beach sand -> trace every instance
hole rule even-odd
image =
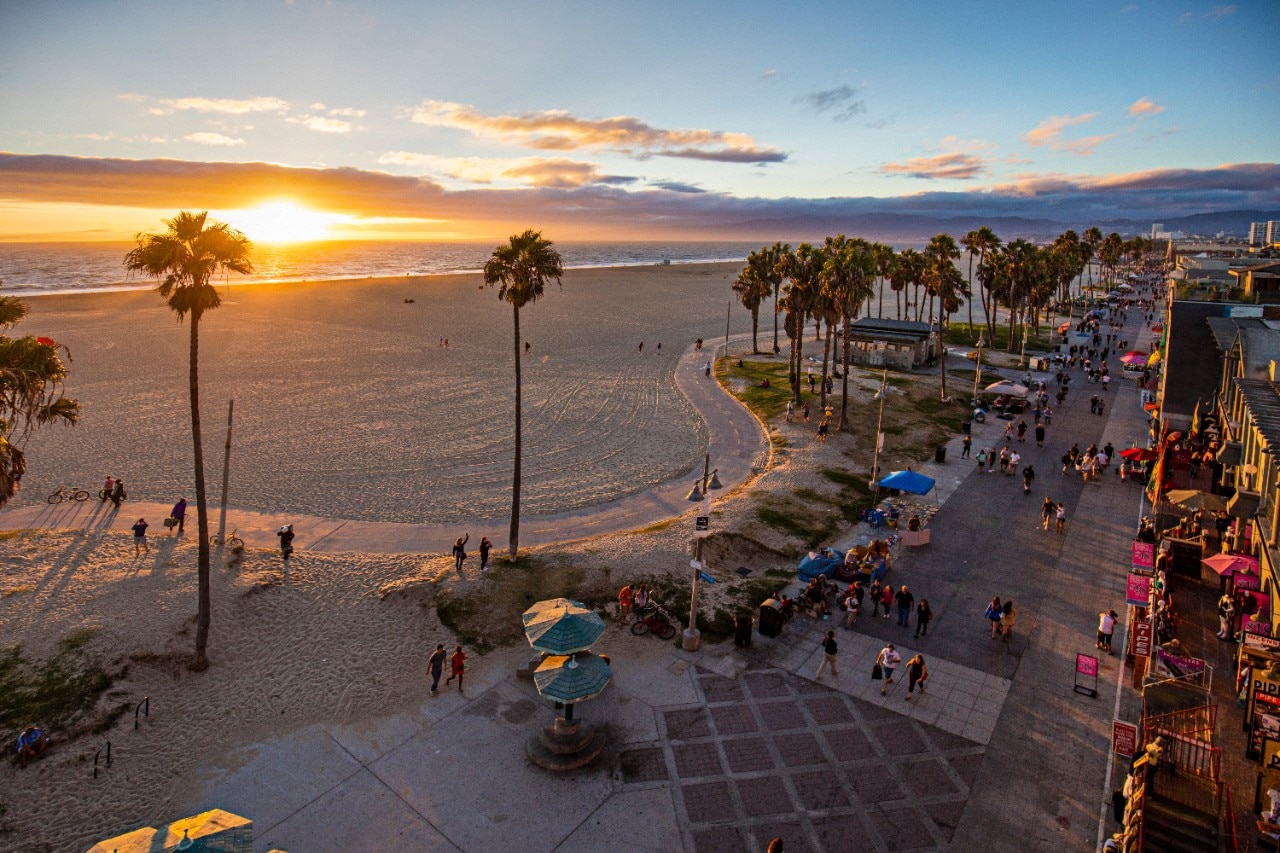
[[[382,521],[442,522],[504,519],[510,508],[514,385],[512,311],[477,275],[224,287],[224,304],[200,321],[200,371],[206,467],[212,503],[218,496],[229,399],[236,400],[229,504],[257,511]],[[706,430],[671,378],[678,356],[698,337],[722,341],[736,263],[573,270],[521,313],[522,336],[532,347],[522,360],[524,423],[522,513],[539,516],[591,506],[684,474],[694,467],[706,445]],[[69,348],[73,359],[66,393],[83,403],[79,426],[41,431],[28,445],[31,464],[14,506],[40,503],[51,490],[70,482],[95,493],[108,473],[125,479],[131,498],[166,502],[193,495],[187,379],[188,331],[153,291],[29,297],[30,316],[17,330],[52,336]],[[749,331],[750,316],[734,302],[732,331]]]

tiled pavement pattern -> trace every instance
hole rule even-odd
[[[762,852],[773,837],[782,836],[788,851],[892,851],[944,849],[950,840],[985,752],[982,744],[778,669],[751,670],[732,678],[695,667],[695,683],[705,702],[659,709],[659,739],[656,744],[629,748],[620,758],[623,789],[670,785],[687,850],[703,853]],[[946,701],[931,693],[914,701],[923,709]]]

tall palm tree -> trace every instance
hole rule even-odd
[[[732,286],[742,305],[752,314],[752,354],[759,353],[757,338],[759,309],[762,303],[773,291],[771,280],[773,273],[770,253],[767,248],[757,252],[751,252],[747,260],[747,264],[736,279]]]
[[[859,314],[862,304],[874,294],[873,282],[877,272],[874,246],[861,239],[851,239],[843,242],[825,261],[822,272],[823,287],[838,310],[842,329],[841,361],[842,365],[842,397],[840,415],[837,429],[844,431],[848,429],[848,387],[851,323]]]
[[[905,319],[905,309],[901,301],[905,295],[907,287],[912,285],[920,279],[924,266],[924,256],[916,249],[906,248],[896,254],[890,276],[891,287],[896,293],[898,300],[897,319]]]
[[[561,257],[550,241],[542,239],[541,232],[527,230],[522,234],[510,236],[508,244],[497,246],[483,268],[485,286],[499,285],[498,298],[511,303],[513,310],[515,384],[515,419],[512,505],[509,538],[509,560],[517,561],[520,511],[522,442],[520,309],[534,302],[543,295],[546,283],[554,279],[558,285],[564,270]]]
[[[959,300],[964,288],[964,281],[954,263],[961,253],[953,237],[945,233],[939,233],[932,238],[924,253],[927,263],[924,278],[931,296],[939,299],[939,315],[936,330],[937,359],[940,367],[941,383],[941,400],[946,401],[946,374],[943,319],[949,320],[950,316],[959,309]]]
[[[805,324],[811,312],[819,285],[818,278],[825,259],[821,250],[808,243],[801,243],[794,252],[786,252],[779,261],[778,272],[788,281],[780,306],[787,314],[787,330],[791,339],[790,376],[794,404],[800,404],[800,378],[799,373],[803,360],[803,341]]]
[[[198,530],[198,608],[194,670],[202,671],[208,667],[207,644],[210,620],[210,545],[199,399],[198,357],[199,353],[199,325],[204,312],[220,307],[221,299],[210,278],[230,270],[244,275],[253,271],[250,256],[251,244],[245,236],[224,223],[208,221],[207,211],[198,213],[183,211],[166,223],[168,231],[156,234],[139,233],[136,237],[136,247],[127,254],[124,263],[129,273],[138,273],[158,279],[157,291],[181,320],[190,313],[189,356],[189,396],[191,417]]]
[[[883,318],[884,285],[891,275],[894,267],[896,254],[891,246],[877,242],[870,245],[869,250],[875,265],[874,274],[879,280],[875,288],[879,291],[878,317]]]
[[[784,276],[779,270],[783,258],[791,253],[791,246],[777,241],[772,247],[768,247],[761,250],[760,267],[760,277],[769,283],[772,289],[774,299],[773,354],[780,352],[778,344],[778,315],[780,311],[780,291]]]
[[[1097,257],[1098,250],[1103,241],[1103,235],[1098,227],[1094,226],[1086,230],[1081,238],[1082,250],[1089,274],[1089,285],[1093,286],[1093,269],[1092,260]]]
[[[1104,239],[1098,249],[1098,256],[1103,268],[1104,278],[1108,284],[1114,285],[1114,279],[1124,253],[1124,241],[1118,233],[1113,232]]]
[[[60,357],[61,346],[51,339],[28,336],[14,339],[0,333],[0,507],[16,494],[26,467],[26,457],[22,448],[34,428],[58,421],[74,426],[78,419],[80,404],[63,396],[63,384],[68,372]],[[0,330],[10,329],[29,313],[26,304],[15,297],[0,297]]]

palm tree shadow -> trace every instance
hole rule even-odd
[[[53,602],[72,579],[78,567],[88,562],[88,558],[101,543],[102,539],[101,534],[86,530],[76,534],[63,550],[52,559],[49,568],[36,586],[37,593],[43,589],[46,593],[44,597],[45,604],[42,610],[46,611],[51,607]]]

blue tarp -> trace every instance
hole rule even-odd
[[[843,565],[845,553],[834,549],[823,549],[826,553],[822,551],[810,553],[800,561],[798,570],[801,581],[807,582],[820,575],[831,579],[839,567]]]
[[[934,489],[935,481],[931,478],[913,471],[908,470],[891,472],[879,481],[879,487],[895,489],[913,494],[923,495]]]

